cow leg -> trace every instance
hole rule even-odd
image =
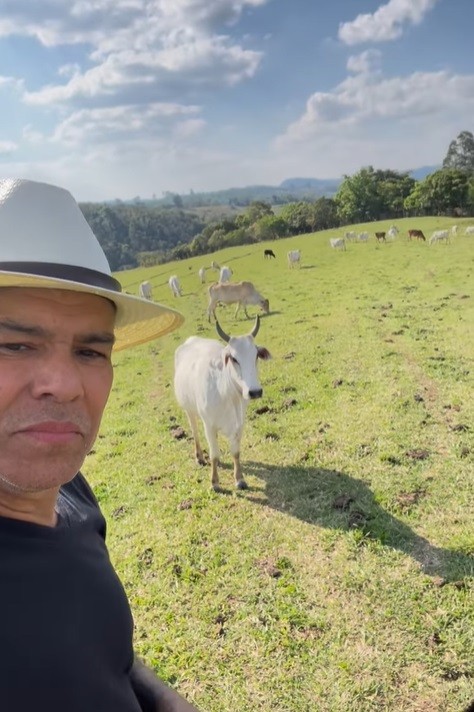
[[[240,450],[241,432],[234,437],[230,439],[230,448],[233,459],[234,467],[234,475],[236,488],[241,490],[248,489],[248,485],[244,479],[242,473],[240,461]]]
[[[215,320],[216,318],[215,311],[217,304],[210,302],[208,308],[208,318],[209,324],[211,321],[211,312]]]
[[[200,465],[206,465],[206,460],[204,456],[200,442],[197,417],[194,413],[187,412],[188,419],[192,432],[194,441],[195,455],[196,462]]]
[[[219,485],[218,466],[220,453],[217,438],[217,430],[208,425],[204,424],[205,432],[208,443],[211,463],[211,486],[214,491],[219,491],[220,489]]]

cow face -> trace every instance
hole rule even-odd
[[[268,359],[272,356],[265,347],[257,347],[252,336],[248,335],[247,336],[231,337],[223,352],[224,363],[231,377],[241,394],[244,400],[254,399],[262,396],[263,390],[259,380],[257,365],[257,358]]]

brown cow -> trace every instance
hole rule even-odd
[[[426,237],[424,235],[422,230],[416,229],[411,229],[409,230],[408,231],[408,239],[411,240],[415,238],[419,240],[426,241]]]
[[[216,283],[211,285],[208,290],[209,295],[208,316],[210,322],[211,313],[215,317],[215,310],[218,303],[228,304],[237,303],[235,314],[236,317],[241,306],[243,306],[246,317],[248,318],[247,305],[255,305],[260,306],[264,313],[269,313],[269,300],[262,297],[251,282],[244,281],[237,283]]]
[[[386,242],[386,232],[384,231],[382,232],[376,232],[375,235],[377,242],[382,242],[380,241]]]

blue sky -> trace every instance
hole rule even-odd
[[[462,130],[474,131],[474,57],[472,49],[474,2],[470,0],[198,0],[0,0],[0,174],[48,181],[69,188],[78,200],[93,200],[160,197],[164,191],[187,193],[260,183],[275,185],[290,177],[335,178],[366,165],[403,170],[441,163],[450,141]]]

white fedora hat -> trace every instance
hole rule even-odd
[[[115,334],[116,338],[115,351],[146,342],[168,333],[182,324],[184,318],[180,313],[167,306],[122,293],[120,283],[112,275],[106,256],[73,197],[68,191],[52,185],[23,179],[2,179],[0,183],[0,287],[56,288],[93,294],[107,298],[115,304],[117,312]]]

